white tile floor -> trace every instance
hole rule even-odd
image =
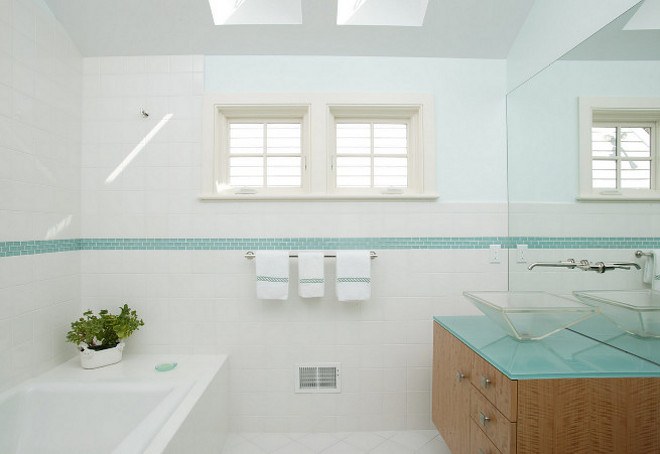
[[[366,453],[381,454],[451,454],[445,443],[435,430],[417,430],[415,431],[358,432],[348,433],[232,433],[228,438],[223,454],[312,454],[316,453],[331,454],[362,454]]]

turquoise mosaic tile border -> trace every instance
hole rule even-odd
[[[488,248],[490,244],[502,244],[507,241],[507,237],[463,237],[459,238],[441,237],[422,237],[332,238],[170,238],[118,238],[114,239],[102,238],[90,238],[82,239],[81,248],[85,250],[110,250],[114,249],[129,250],[247,250],[322,250],[345,249],[481,249]]]
[[[486,249],[492,244],[500,244],[504,248],[514,248],[519,244],[526,244],[531,249],[660,249],[660,237],[473,237],[367,237],[363,238],[94,238],[0,242],[0,257],[6,257],[83,250],[280,250],[296,250],[381,249]]]
[[[631,249],[635,248],[642,249],[649,249],[660,248],[660,237],[508,237],[508,241],[507,248],[515,248],[519,244],[527,244],[530,249]]]
[[[46,240],[20,241],[0,242],[0,257],[6,257],[24,255],[30,255],[81,250],[81,239],[64,239],[62,240]]]

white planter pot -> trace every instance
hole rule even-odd
[[[90,349],[86,344],[79,344],[81,349],[80,354],[82,368],[88,369],[92,369],[117,363],[122,359],[122,354],[125,344],[124,342],[121,342],[114,347],[98,351]]]

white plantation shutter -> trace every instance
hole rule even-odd
[[[214,114],[203,120],[203,200],[254,200],[395,199],[436,199],[433,96],[418,94],[324,94],[246,94],[245,95],[209,94],[205,96],[204,109]]]
[[[302,123],[290,121],[285,122],[269,121],[258,122],[230,121],[228,125],[228,184],[233,187],[276,188],[300,188],[302,184],[302,170],[303,166],[302,145]]]
[[[408,142],[409,128],[407,122],[363,121],[342,121],[336,123],[336,188],[408,188],[408,162],[409,146]]]
[[[596,189],[653,189],[653,159],[655,151],[653,149],[653,136],[655,132],[652,124],[599,123],[592,126],[592,187]]]

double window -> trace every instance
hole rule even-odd
[[[371,103],[376,99],[383,102],[383,97],[344,95],[275,95],[259,96],[261,103],[251,103],[253,97],[210,95],[206,101],[205,140],[205,185],[203,198],[213,199],[326,198],[435,198],[432,102],[425,96],[410,96],[405,99],[412,102]]]

